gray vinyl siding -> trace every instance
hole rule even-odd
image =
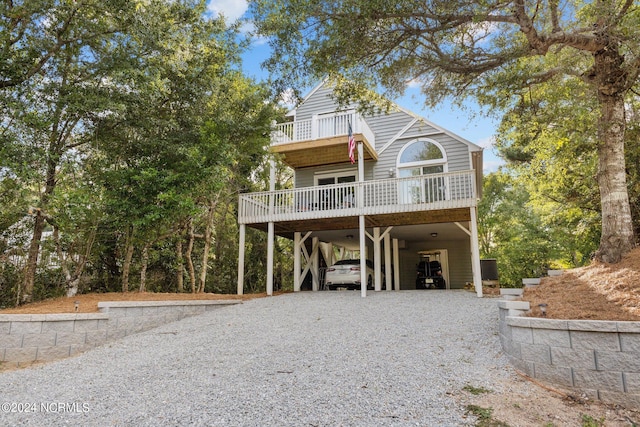
[[[389,169],[396,169],[398,154],[405,144],[417,138],[429,138],[442,145],[447,155],[447,171],[464,171],[472,168],[469,152],[471,147],[463,142],[419,119],[398,138],[398,134],[417,117],[399,109],[386,114],[380,114],[366,117],[365,119],[375,136],[375,148],[380,154],[378,160],[374,165],[367,161],[365,169],[365,179],[384,179],[389,177]],[[339,108],[331,97],[332,89],[330,85],[322,85],[296,109],[296,120],[302,120],[311,119],[313,115],[333,112]],[[327,169],[323,167],[312,170],[302,170],[296,171],[296,186],[301,187],[313,185],[313,171],[324,171],[343,168],[343,165],[333,165]],[[397,138],[384,152],[380,153],[381,149],[393,138]],[[345,163],[345,167],[349,167],[350,163]]]
[[[387,178],[389,169],[395,170],[399,153],[406,144],[418,138],[429,139],[437,142],[442,146],[446,153],[447,159],[447,172],[470,170],[472,166],[470,162],[469,147],[465,144],[457,140],[445,133],[431,127],[421,121],[418,121],[380,155],[379,159],[376,166],[375,178]],[[381,148],[384,145],[377,145]]]
[[[331,86],[324,85],[304,101],[296,110],[296,120],[304,120],[311,119],[313,115],[329,113],[336,111],[338,106],[331,96],[332,92]],[[344,109],[349,109],[345,107]]]
[[[450,172],[472,170],[470,151],[475,147],[439,128],[435,127],[424,120],[402,109],[397,109],[385,114],[379,114],[366,117],[365,120],[375,136],[375,148],[379,155],[378,162],[365,161],[365,180],[386,179],[390,177],[390,170],[395,174],[397,166],[398,155],[405,145],[418,138],[425,138],[435,141],[443,147],[447,158],[446,171]],[[296,120],[306,120],[317,114],[331,113],[337,109],[337,105],[331,97],[332,90],[329,85],[322,85],[306,99],[296,110]],[[313,186],[315,182],[314,176],[320,173],[326,173],[338,170],[353,169],[357,174],[357,166],[346,162],[342,164],[301,169],[295,170],[295,184],[297,188]]]
[[[310,168],[297,169],[295,172],[295,187],[300,188],[314,186],[315,184],[315,175],[329,173],[336,171],[354,170],[353,171],[357,178],[358,173],[357,164],[353,165],[347,162],[342,164]],[[368,181],[373,179],[373,172],[374,166],[371,162],[365,163],[365,180]]]

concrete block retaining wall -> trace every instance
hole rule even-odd
[[[100,313],[46,314],[0,314],[0,360],[3,364],[19,366],[38,361],[48,361],[68,357],[125,336],[150,329],[182,318],[201,314],[207,311],[228,305],[242,303],[238,300],[192,300],[184,301],[99,302],[98,306]]]
[[[619,404],[628,408],[640,409],[640,322],[617,321],[561,320],[521,317],[529,308],[526,301],[500,301],[500,338],[502,347],[514,367],[531,377],[566,390],[574,390],[585,394],[592,399],[598,399],[607,403]]]

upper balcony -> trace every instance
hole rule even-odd
[[[433,222],[448,222],[468,220],[469,208],[477,205],[477,197],[475,171],[465,171],[349,183],[243,194],[239,195],[239,208],[238,219],[239,223],[257,225],[275,222],[278,229],[284,231],[296,222],[312,221],[316,230],[323,228],[333,229],[350,228],[354,222],[345,220],[356,218],[363,215],[373,218],[381,225],[385,221],[391,221],[397,225]]]
[[[310,119],[277,124],[274,127],[271,138],[271,150],[282,155],[285,163],[294,168],[299,168],[348,162],[348,131],[350,123],[355,141],[363,143],[365,160],[377,160],[377,154],[375,150],[375,135],[361,116],[354,111],[315,115]]]

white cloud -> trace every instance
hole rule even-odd
[[[207,6],[207,10],[212,13],[216,17],[222,15],[230,22],[234,22],[243,16],[248,8],[248,4],[246,0],[210,0]]]

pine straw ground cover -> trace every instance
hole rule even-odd
[[[625,256],[621,262],[616,264],[606,264],[595,262],[588,266],[565,271],[559,276],[542,278],[540,285],[534,288],[526,288],[522,299],[531,303],[531,316],[540,317],[541,313],[538,305],[542,303],[547,304],[547,317],[554,319],[640,321],[640,248],[636,248]]]
[[[98,302],[115,301],[164,301],[187,300],[247,300],[255,298],[265,297],[266,293],[239,295],[204,293],[165,293],[135,292],[121,293],[112,292],[110,293],[97,293],[83,294],[72,297],[62,297],[45,300],[28,304],[18,307],[0,310],[0,314],[43,314],[74,313],[76,300],[78,303],[78,313],[98,313]]]

